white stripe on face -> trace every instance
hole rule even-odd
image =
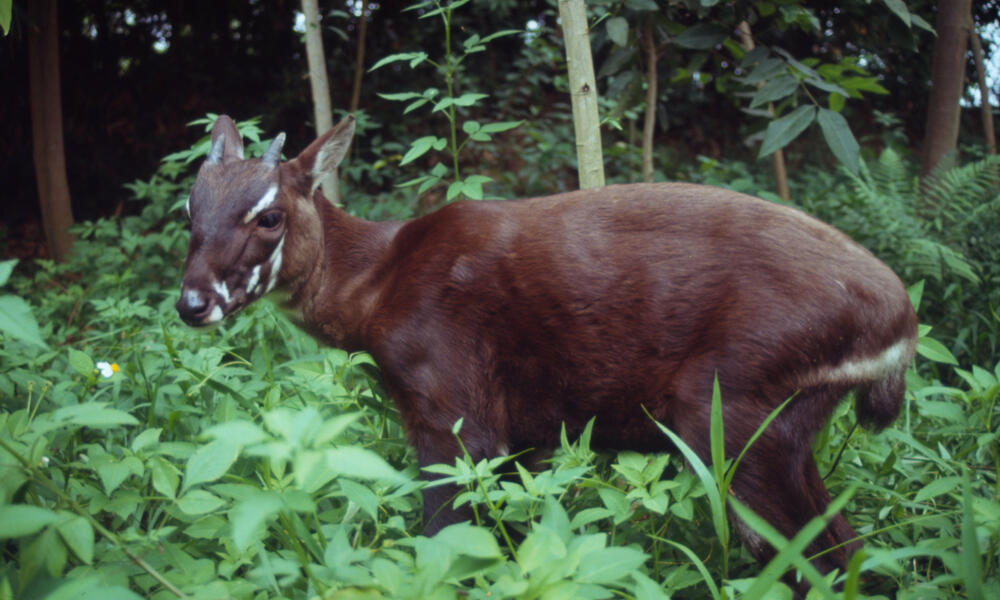
[[[247,295],[253,295],[259,283],[261,269],[262,265],[257,264],[252,270],[246,286],[247,291]]]
[[[206,319],[204,323],[213,323],[218,322],[222,320],[224,316],[223,312],[220,306],[215,305],[212,310]]]
[[[268,261],[271,265],[269,280],[265,293],[270,292],[276,286],[278,275],[280,271],[282,260],[282,254],[284,239],[283,235]]]
[[[256,204],[255,206],[248,211],[243,220],[244,223],[249,223],[258,215],[263,211],[272,206],[276,197],[278,190],[278,185],[272,185],[263,195]]]
[[[223,304],[228,305],[230,302],[230,295],[227,284],[223,280],[223,282],[213,282],[213,288],[217,294],[222,298]]]

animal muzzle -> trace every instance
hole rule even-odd
[[[181,296],[175,307],[181,319],[190,326],[207,326],[221,321],[225,315],[222,300],[217,293],[201,291],[185,285],[182,289]]]

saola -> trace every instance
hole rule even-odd
[[[455,203],[427,216],[403,222],[369,222],[351,216],[322,197],[317,184],[344,158],[354,130],[350,116],[289,161],[281,164],[282,134],[261,158],[244,159],[241,139],[231,119],[221,115],[213,126],[211,149],[190,194],[191,236],[178,312],[186,323],[197,326],[218,322],[272,289],[283,288],[308,331],[326,344],[372,354],[399,409],[421,466],[451,461],[461,452],[450,427],[462,417],[461,441],[474,459],[556,444],[562,423],[572,435],[594,417],[593,443],[605,448],[662,451],[670,446],[648,415],[669,427],[708,460],[711,387],[716,375],[721,385],[727,454],[734,457],[769,413],[789,396],[794,398],[747,452],[733,480],[733,494],[789,538],[831,501],[811,455],[810,442],[844,395],[854,389],[858,421],[878,431],[896,418],[904,391],[904,370],[913,358],[917,321],[903,284],[889,268],[845,235],[797,210],[723,189],[680,183],[620,185],[516,201]],[[813,561],[822,572],[844,567],[856,534],[839,514],[807,550],[812,554],[839,545]],[[448,506],[454,490],[442,485],[423,492],[427,533],[469,516]],[[740,528],[744,542],[760,560],[774,551],[746,528]]]

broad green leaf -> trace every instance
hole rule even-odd
[[[185,495],[176,501],[179,509],[190,515],[198,515],[211,512],[219,508],[225,504],[225,501],[208,491],[200,490],[192,490],[184,494]]]
[[[630,575],[630,573],[644,564],[647,558],[646,554],[638,549],[626,547],[608,547],[589,553],[583,557],[578,568],[577,581],[600,584],[610,584]]]
[[[787,67],[785,62],[773,57],[767,57],[762,60],[746,78],[744,78],[744,83],[751,85],[772,79],[779,75],[787,72]]]
[[[492,134],[510,130],[519,126],[523,123],[523,119],[518,121],[513,121],[489,123],[486,124],[481,127],[481,131],[483,132]]]
[[[120,460],[109,454],[100,454],[91,458],[91,464],[97,473],[104,487],[106,494],[110,496],[130,475],[140,475],[143,471],[142,462],[132,455]]]
[[[128,413],[118,409],[108,407],[105,403],[95,402],[90,402],[83,404],[63,407],[51,413],[51,422],[47,424],[36,423],[36,427],[43,431],[49,430],[64,426],[78,426],[96,428],[103,428],[124,425],[135,425],[139,424],[138,420]]]
[[[621,47],[628,46],[628,39],[629,27],[627,21],[622,17],[613,17],[606,22],[606,27],[608,35],[612,42]]]
[[[35,318],[30,307],[22,298],[11,295],[2,295],[0,299],[0,332],[7,336],[27,342],[43,348],[48,348],[47,344],[43,341]]]
[[[446,201],[450,201],[454,199],[460,195],[464,190],[464,183],[460,181],[456,181],[451,183],[448,188],[446,192]]]
[[[912,26],[911,16],[905,3],[901,0],[884,0],[884,2],[889,9],[905,23],[908,28]]]
[[[400,162],[400,166],[407,164],[418,158],[430,150],[435,144],[439,138],[435,136],[424,136],[413,141],[409,149]]]
[[[89,376],[93,375],[95,368],[95,364],[92,358],[86,353],[70,348],[68,350],[68,361],[73,370],[83,376]]]
[[[425,60],[426,60],[428,55],[423,52],[409,52],[403,53],[394,54],[384,57],[375,63],[369,70],[369,72],[373,71],[387,64],[402,61],[409,61],[411,69]]]
[[[859,146],[845,118],[839,113],[821,107],[818,111],[817,119],[825,139],[832,152],[843,165],[853,174],[858,174],[860,158]]]
[[[261,442],[267,437],[262,428],[258,425],[252,422],[245,420],[234,420],[212,426],[203,433],[208,437],[219,439],[239,440],[240,445],[247,446]]]
[[[18,259],[10,259],[8,260],[0,261],[0,287],[6,284],[16,265],[18,263]],[[10,0],[0,0],[0,15],[2,15],[5,3],[8,10],[10,6]]]
[[[383,458],[371,451],[363,448],[352,446],[346,446],[325,450],[327,465],[340,475],[363,480],[377,480],[398,483],[409,481],[406,477],[390,466]]]
[[[459,523],[444,528],[434,536],[435,540],[443,543],[456,553],[479,558],[502,558],[503,556],[497,543],[496,537],[487,529],[464,523]]]
[[[799,107],[786,115],[771,122],[766,129],[764,141],[762,143],[757,158],[762,158],[771,154],[786,145],[793,140],[813,122],[816,112],[815,107],[807,105]]]
[[[955,476],[950,476],[933,480],[922,488],[914,497],[914,502],[921,502],[956,490],[962,483],[961,477]]]
[[[44,527],[60,519],[59,515],[48,509],[32,505],[13,504],[13,505],[0,506],[0,539],[14,538],[29,535],[35,533]]]
[[[69,519],[58,524],[56,528],[66,545],[84,564],[89,564],[93,561],[94,547],[94,532],[90,523],[86,518],[79,516],[74,516]]]
[[[728,36],[728,31],[716,25],[705,23],[700,23],[687,28],[679,35],[674,38],[674,43],[679,46],[684,48],[702,50],[710,49],[717,45],[722,43]]]
[[[9,34],[12,15],[12,0],[0,0],[0,28],[2,28],[5,35]],[[0,285],[2,285],[1,281]]]
[[[798,87],[798,79],[791,75],[785,74],[767,81],[753,96],[750,104],[750,108],[754,108],[776,100],[782,99],[794,93]]]
[[[231,512],[231,522],[234,542],[238,550],[242,551],[258,540],[264,526],[269,521],[283,508],[283,503],[279,495],[274,492],[267,491],[256,493],[238,502]]]
[[[161,457],[157,456],[150,459],[149,464],[151,472],[151,478],[154,489],[161,494],[171,499],[175,499],[180,479],[179,472],[175,466]]]
[[[421,94],[414,92],[405,92],[401,93],[393,93],[395,94],[381,93],[376,94],[381,98],[392,101],[406,101],[418,98],[424,98]]]
[[[133,452],[137,452],[154,445],[158,444],[160,436],[162,432],[162,428],[151,428],[145,430],[135,437],[130,446]]]
[[[56,588],[45,595],[45,600],[142,600],[142,597],[127,589],[119,586],[110,585],[104,582],[100,576],[95,575],[76,579],[68,579]]]
[[[918,354],[932,361],[942,363],[954,365],[959,365],[953,354],[940,342],[932,338],[926,337],[920,337],[918,341],[916,350]]]
[[[185,472],[183,489],[186,490],[197,484],[216,480],[224,475],[237,458],[241,447],[238,442],[226,439],[217,439],[200,447],[188,460]]]

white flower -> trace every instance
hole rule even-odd
[[[119,371],[119,366],[115,363],[111,363],[102,361],[97,363],[96,362],[96,367],[104,378],[109,378],[113,376],[113,374]]]

